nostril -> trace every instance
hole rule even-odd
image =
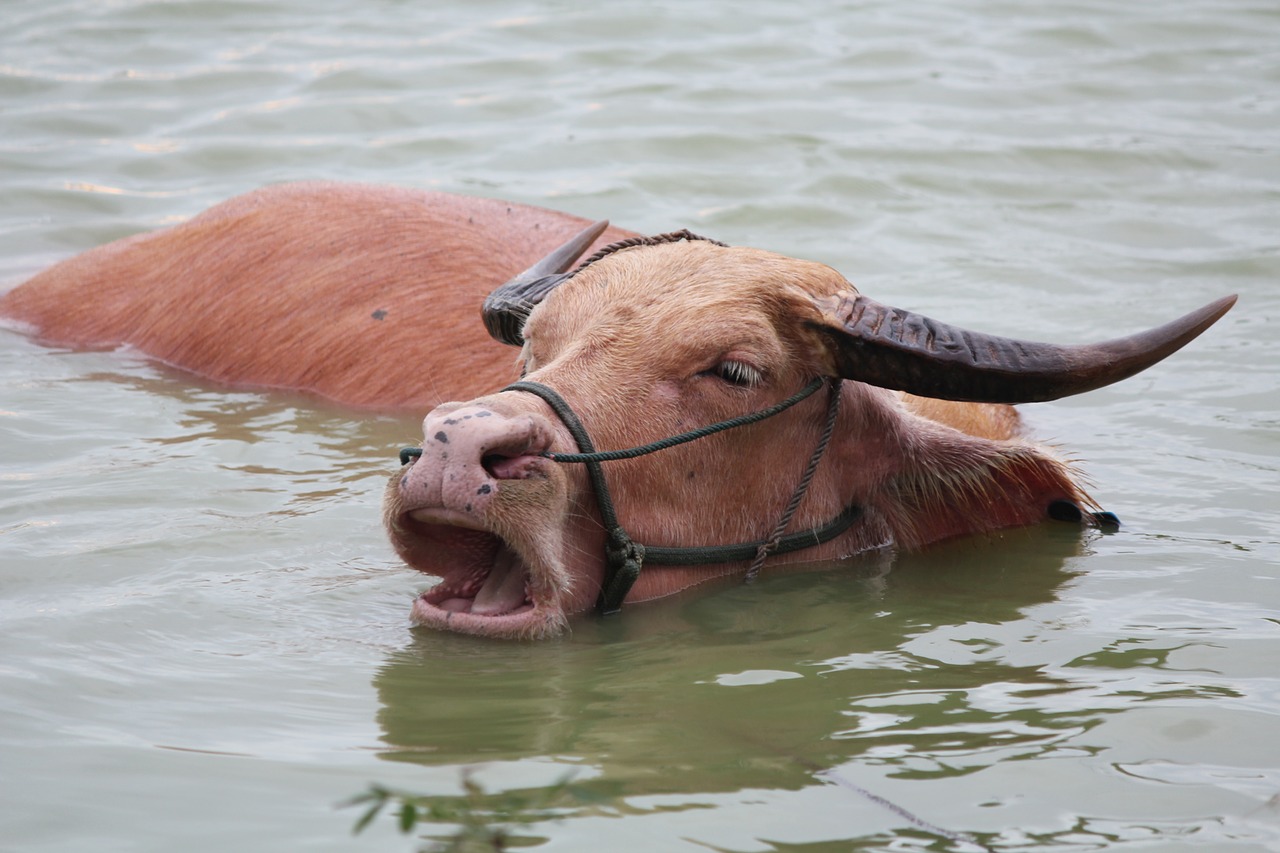
[[[536,455],[529,454],[509,455],[498,453],[491,453],[482,457],[481,464],[488,475],[495,480],[505,480],[528,479],[534,477],[545,477],[542,467],[545,460]]]
[[[481,464],[483,468],[490,477],[496,479],[503,479],[499,474],[495,473],[495,467],[501,468],[503,463],[511,457],[504,454],[500,454],[490,453],[483,456],[481,460]]]

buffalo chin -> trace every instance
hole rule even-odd
[[[489,637],[536,639],[556,635],[564,630],[565,618],[561,608],[541,593],[541,586],[517,549],[494,533],[445,523],[429,523],[420,512],[402,520],[401,530],[413,539],[411,567],[441,580],[418,596],[412,607],[412,621],[425,627]]]

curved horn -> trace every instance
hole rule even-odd
[[[1130,377],[1172,354],[1206,330],[1235,304],[1236,296],[1227,296],[1162,326],[1130,336],[1094,344],[1065,346],[1023,341],[972,332],[876,302],[848,291],[817,301],[824,316],[820,328],[831,336],[841,377],[928,397],[968,402],[1017,403],[1044,401],[1086,392]]]
[[[522,327],[531,310],[552,290],[568,277],[567,273],[579,258],[609,226],[608,220],[602,220],[594,223],[526,270],[492,291],[482,305],[482,319],[490,335],[501,343],[517,346],[523,345]]]

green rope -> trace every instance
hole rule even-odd
[[[818,466],[829,444],[838,415],[841,396],[840,391],[841,379],[833,379],[824,428],[818,443],[794,492],[786,508],[769,539],[761,544],[745,576],[745,581],[749,583],[755,580],[769,555],[777,551],[786,530],[806,493]]]
[[[839,407],[840,379],[831,381],[831,397],[822,436],[780,521],[769,538],[762,541],[723,546],[699,546],[680,548],[642,545],[633,541],[619,523],[601,463],[644,455],[731,428],[751,424],[777,414],[812,395],[827,381],[818,377],[796,394],[769,408],[704,427],[640,447],[617,451],[597,452],[585,428],[567,402],[554,389],[536,382],[520,381],[502,389],[528,392],[543,399],[563,422],[583,452],[576,454],[542,453],[557,462],[579,462],[587,466],[606,533],[606,571],[596,607],[604,615],[617,613],[646,561],[662,565],[704,565],[755,558],[749,570],[749,579],[754,578],[768,555],[789,552],[828,542],[847,530],[861,515],[860,507],[850,506],[823,527],[782,536],[807,490],[831,437]]]
[[[815,378],[799,392],[769,408],[692,430],[637,447],[611,451],[575,453],[541,452],[540,456],[564,463],[584,463],[614,461],[638,457],[693,441],[730,429],[755,423],[773,416],[798,403],[815,393],[824,383],[823,378]],[[527,390],[519,387],[527,383],[518,383],[503,390]]]

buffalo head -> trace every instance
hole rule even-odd
[[[436,408],[425,418],[422,454],[390,479],[384,518],[394,546],[409,565],[441,580],[415,602],[414,619],[430,626],[490,636],[537,637],[563,631],[568,615],[592,608],[615,569],[605,552],[640,542],[630,562],[662,550],[769,541],[773,533],[824,530],[828,533],[773,561],[830,559],[884,547],[914,548],[944,538],[1061,517],[1089,519],[1092,506],[1070,467],[1049,449],[1021,438],[1012,404],[1079,394],[1131,376],[1169,355],[1208,328],[1235,303],[1231,296],[1156,329],[1100,344],[1064,347],[977,334],[872,301],[827,266],[680,234],[618,243],[573,268],[603,222],[489,296],[483,318],[494,338],[521,347],[522,374],[551,396],[522,387]],[[753,560],[737,552],[710,551],[719,562],[645,559],[637,578],[617,596],[631,603],[662,596],[712,578],[746,571]],[[771,417],[658,450],[588,466],[563,460],[588,441],[601,450],[632,448],[750,413],[777,410]],[[778,406],[817,379],[826,391]]]

